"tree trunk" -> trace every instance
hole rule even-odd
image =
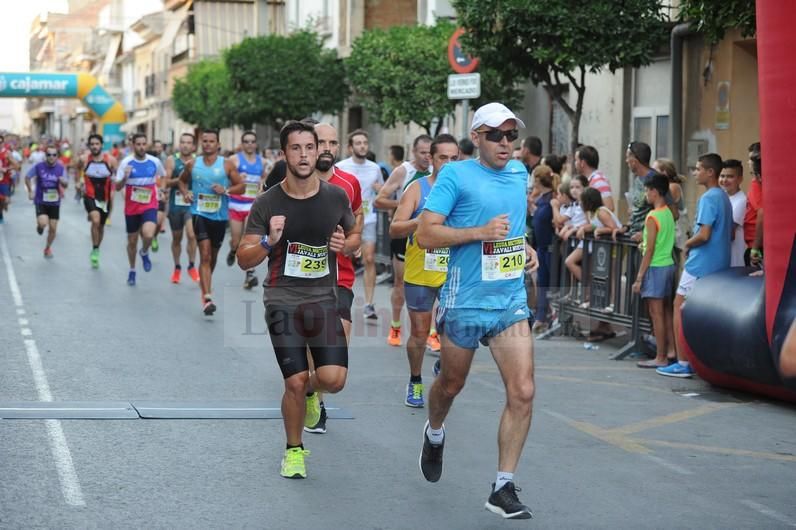
[[[432,137],[435,138],[439,135],[444,123],[444,118],[438,118],[437,124],[435,130],[435,131]]]

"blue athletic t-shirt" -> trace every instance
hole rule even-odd
[[[711,236],[707,243],[690,249],[684,269],[690,274],[698,278],[730,267],[731,247],[731,232],[733,228],[732,207],[727,194],[719,186],[706,191],[698,201],[697,214],[694,233],[697,233],[702,225],[708,225],[712,227]]]
[[[499,214],[509,214],[509,234],[503,242],[477,242],[451,247],[447,280],[441,289],[440,298],[442,307],[501,310],[526,301],[523,273],[525,261],[524,236],[526,212],[527,171],[521,162],[511,160],[501,171],[485,167],[476,159],[447,163],[441,171],[426,201],[425,210],[446,216],[445,225],[454,228],[482,227]]]

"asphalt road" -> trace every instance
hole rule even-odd
[[[589,352],[573,339],[559,338],[536,343],[537,395],[533,425],[516,478],[521,498],[535,510],[532,521],[506,522],[482,509],[495,474],[497,422],[504,398],[498,373],[486,349],[479,350],[468,383],[448,418],[445,469],[440,483],[426,484],[417,467],[424,413],[402,405],[408,373],[404,350],[385,345],[386,329],[365,325],[356,317],[348,385],[342,393],[327,400],[353,414],[354,420],[330,420],[327,435],[306,435],[309,479],[300,482],[278,476],[284,441],[281,420],[84,420],[0,419],[0,528],[499,528],[788,528],[796,525],[796,410],[789,406],[714,389],[699,380],[671,380],[608,358],[619,341]],[[24,401],[135,402],[207,404],[257,400],[278,406],[283,386],[262,322],[261,289],[246,294],[241,288],[243,272],[220,263],[214,279],[221,309],[212,319],[202,316],[198,286],[188,281],[172,286],[168,234],[164,234],[150,274],[139,269],[137,287],[128,288],[123,216],[119,207],[106,234],[99,271],[89,268],[90,237],[82,205],[66,200],[52,261],[42,258],[43,238],[35,234],[33,209],[19,193],[0,231],[0,403]],[[379,286],[376,305],[387,310],[389,289]],[[430,360],[424,366],[426,384],[431,383]]]

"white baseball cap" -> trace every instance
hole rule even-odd
[[[494,127],[498,127],[508,120],[514,120],[519,128],[525,128],[524,122],[518,118],[515,114],[504,105],[496,102],[492,102],[484,105],[477,109],[472,120],[471,130],[475,130],[483,125]]]

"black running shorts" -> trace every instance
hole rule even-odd
[[[297,306],[265,305],[265,317],[271,341],[279,367],[285,379],[309,369],[306,352],[309,347],[316,368],[329,365],[348,367],[348,350],[344,331],[335,302],[310,303]]]
[[[210,240],[212,248],[218,249],[221,248],[227,227],[227,221],[222,221],[212,220],[200,215],[193,215],[193,227],[197,242],[205,240]]]

